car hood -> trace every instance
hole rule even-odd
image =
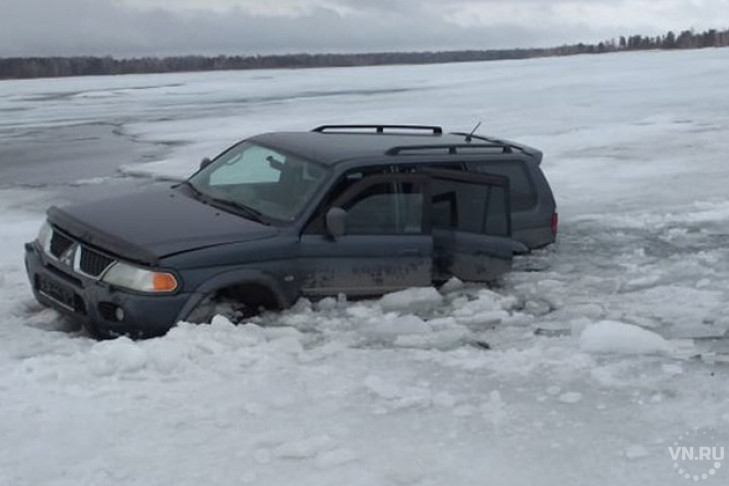
[[[125,258],[147,264],[157,264],[162,257],[196,249],[224,244],[256,240],[271,237],[278,232],[277,228],[262,224],[212,206],[174,189],[167,189],[133,194],[60,208],[54,206],[47,211],[50,223],[80,240]]]

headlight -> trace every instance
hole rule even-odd
[[[41,226],[38,233],[37,241],[46,254],[50,251],[50,247],[51,241],[53,234],[53,229],[46,219]]]
[[[106,271],[101,280],[107,283],[133,290],[142,292],[159,293],[167,293],[174,292],[178,287],[178,283],[176,278],[173,274],[165,272],[157,272],[137,267],[121,262],[116,262]]]

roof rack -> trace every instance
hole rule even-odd
[[[345,130],[349,129],[364,130],[371,129],[375,130],[375,133],[384,133],[385,130],[411,130],[415,131],[419,130],[424,131],[428,131],[435,135],[439,135],[443,133],[443,129],[439,126],[413,125],[380,125],[358,124],[350,124],[346,125],[323,125],[315,128],[311,131],[321,133],[333,130]]]
[[[386,151],[386,155],[398,155],[404,152],[431,150],[440,150],[447,149],[449,154],[458,154],[460,149],[501,149],[503,153],[511,153],[513,148],[509,145],[504,143],[474,144],[470,143],[464,143],[462,144],[441,144],[419,145],[397,146],[391,148]]]

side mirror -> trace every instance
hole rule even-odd
[[[331,207],[326,214],[326,227],[329,235],[335,238],[343,236],[346,232],[346,219],[347,213],[344,209],[337,207]]]
[[[212,163],[212,160],[210,158],[206,157],[204,158],[203,158],[200,164],[199,169],[201,170],[205,168]]]

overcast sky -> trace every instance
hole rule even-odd
[[[309,0],[0,0],[0,56],[61,55],[106,55],[123,56],[193,54],[262,54],[286,52],[313,52],[480,49],[558,45],[564,43],[592,42],[635,33],[654,35],[669,30],[729,28],[729,0]]]

